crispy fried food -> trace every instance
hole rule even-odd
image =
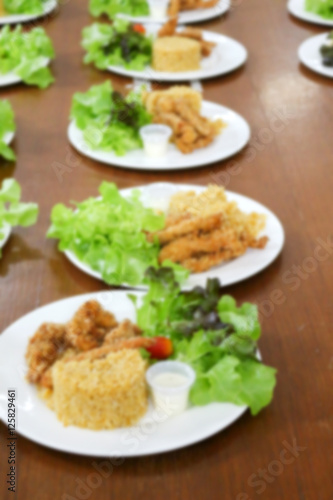
[[[161,113],[154,116],[153,122],[156,123],[168,125],[173,131],[173,139],[175,142],[179,140],[183,143],[187,144],[191,144],[195,142],[198,137],[198,135],[194,128],[185,121],[180,118],[177,114],[173,113]]]
[[[100,346],[105,336],[111,329],[116,327],[118,324],[113,314],[105,311],[97,301],[91,300],[82,305],[67,326],[67,337],[71,345],[79,350],[85,351]]]
[[[198,41],[201,41],[203,38],[203,31],[200,29],[191,27],[187,27],[179,33],[177,33],[177,36],[181,36],[194,39]]]
[[[222,212],[217,214],[213,214],[207,217],[200,217],[181,220],[173,225],[171,225],[165,229],[160,231],[156,233],[152,233],[147,237],[151,242],[156,234],[158,238],[159,242],[163,245],[183,236],[187,235],[191,233],[198,234],[198,232],[202,232],[206,233],[221,226],[221,224],[223,217]]]
[[[129,338],[127,339],[123,338],[108,345],[104,345],[101,347],[89,350],[89,351],[78,354],[72,357],[67,358],[65,361],[73,361],[71,360],[80,361],[86,359],[92,360],[97,359],[103,358],[111,352],[119,351],[125,349],[135,349],[149,347],[154,341],[153,339],[140,336]]]
[[[191,125],[199,134],[205,137],[212,135],[214,133],[211,126],[210,122],[206,119],[195,113],[187,104],[183,102],[178,98],[175,102],[175,109],[178,115]]]
[[[268,242],[268,237],[266,236],[262,236],[262,237],[256,240],[250,240],[249,244],[247,245],[251,248],[257,249],[261,249],[265,248]]]
[[[114,344],[115,342],[137,336],[142,335],[142,331],[137,325],[133,324],[130,320],[126,319],[121,323],[118,326],[105,336],[103,346],[108,345]]]
[[[160,29],[157,34],[158,38],[159,37],[171,36],[175,34],[178,21],[178,17],[176,15],[175,17],[171,17]]]
[[[180,6],[181,0],[170,0],[170,4],[169,6],[168,13],[169,17],[172,17],[177,16],[180,9]]]
[[[237,252],[245,246],[244,244],[239,241],[235,232],[230,229],[216,229],[212,231],[198,236],[195,233],[176,239],[162,248],[159,255],[159,262],[161,263],[165,260],[170,260],[174,262],[181,262],[192,257],[204,254],[215,253],[228,249]]]
[[[240,246],[237,251],[235,249],[233,250],[226,249],[216,253],[211,253],[200,256],[196,258],[192,258],[181,261],[181,265],[189,270],[194,273],[198,273],[206,271],[217,265],[243,255],[246,251],[246,246]]]
[[[45,323],[41,325],[32,338],[30,338],[26,354],[26,358],[28,365],[27,379],[32,383],[38,383],[44,374],[48,369],[61,355],[68,346],[68,341],[66,335],[66,329],[65,325],[62,325],[50,323]]]

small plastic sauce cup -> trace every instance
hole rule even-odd
[[[188,365],[184,363],[176,361],[163,361],[153,365],[146,371],[146,379],[150,388],[153,402],[156,408],[163,411],[168,416],[178,415],[187,409],[188,403],[189,391],[195,380],[196,376],[194,370]]]
[[[149,7],[150,13],[150,17],[155,20],[164,20],[167,16],[167,9],[169,2],[169,0],[148,0]]]
[[[144,126],[140,130],[140,135],[142,139],[144,146],[144,150],[147,156],[154,158],[165,156],[166,154],[169,140],[172,134],[171,128],[165,125],[153,124]]]

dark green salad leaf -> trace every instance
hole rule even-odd
[[[10,134],[15,131],[16,128],[14,120],[14,114],[11,106],[8,100],[0,100],[0,156],[3,156],[6,160],[14,161],[16,158],[14,151],[8,146],[6,138]]]
[[[146,270],[146,281],[149,285],[149,291],[140,302],[134,296],[130,296],[137,308],[137,323],[147,337],[164,336],[171,338],[174,349],[173,359],[190,364],[198,376],[190,394],[191,402],[196,405],[203,405],[213,402],[229,402],[238,405],[248,405],[254,415],[271,402],[276,381],[275,376],[276,370],[261,363],[257,356],[257,341],[261,333],[256,305],[244,303],[241,307],[237,307],[234,299],[227,295],[221,297],[219,279],[208,280],[205,288],[197,287],[189,291],[181,291],[171,269],[151,269]]]
[[[78,259],[102,275],[104,281],[109,284],[116,285],[124,284],[133,285],[142,284],[145,270],[150,266],[158,267],[159,246],[157,242],[152,243],[147,240],[145,232],[154,232],[164,227],[166,216],[158,214],[153,210],[144,206],[140,200],[140,195],[139,191],[134,190],[129,198],[122,197],[115,184],[103,182],[99,189],[101,198],[90,198],[80,203],[74,203],[76,209],[72,210],[61,204],[54,206],[51,215],[52,224],[46,237],[59,239],[59,250],[71,250]],[[179,271],[177,278],[187,277],[188,272],[179,266],[173,265],[175,270]],[[167,261],[163,265],[170,265]]]
[[[126,14],[132,16],[149,16],[149,9],[148,4],[146,0],[90,0],[89,8],[91,15],[97,17],[103,14],[107,14],[111,20],[118,14]]]
[[[117,17],[112,25],[109,24],[95,23],[90,26],[83,29],[82,46],[87,52],[84,58],[86,64],[92,63],[99,69],[106,69],[110,66],[122,66],[128,69],[142,71],[149,62],[150,64],[152,52],[152,37],[148,36],[143,32],[144,28],[140,25],[135,25],[124,19]]]
[[[46,0],[3,0],[4,10],[9,14],[39,14],[43,12],[43,5]]]
[[[20,24],[12,31],[8,25],[0,29],[0,74],[4,75],[9,73],[13,73],[18,76],[26,83],[32,85],[36,85],[40,88],[47,88],[54,80],[54,79],[47,65],[49,61],[54,58],[54,50],[51,41],[45,32],[43,28],[34,28],[28,32],[23,32]]]
[[[326,19],[333,19],[333,0],[305,0],[305,10],[312,13],[316,14]]]
[[[113,151],[116,155],[121,156],[132,150],[137,149],[142,147],[142,141],[139,134],[139,129],[145,125],[151,123],[151,116],[146,110],[142,103],[141,92],[132,92],[125,97],[117,92],[113,91],[110,81],[107,81],[100,85],[93,86],[85,93],[77,93],[73,95],[70,118],[74,120],[77,127],[83,131],[83,137],[86,144],[92,149],[98,149],[106,151]]]
[[[322,54],[323,64],[326,66],[333,67],[333,31],[328,34],[325,44],[320,48],[321,56]]]
[[[24,203],[20,202],[21,194],[21,188],[18,182],[13,179],[5,179],[2,184],[2,188],[0,190],[0,241],[3,239],[4,235],[3,231],[6,225],[27,227],[32,225],[36,222],[38,214],[38,206],[34,203]],[[0,257],[1,255],[1,249],[0,251]]]

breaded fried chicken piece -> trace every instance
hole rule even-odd
[[[92,299],[81,306],[67,326],[67,337],[71,345],[79,350],[86,351],[98,347],[103,341],[105,336],[111,329],[116,327],[118,324],[113,314],[104,310],[98,302]]]
[[[107,345],[111,345],[120,340],[124,340],[129,338],[138,336],[142,334],[142,330],[136,325],[131,322],[130,320],[126,319],[110,332],[106,335],[104,339],[103,346]]]
[[[170,4],[168,9],[168,13],[169,17],[173,17],[177,16],[180,9],[180,4],[181,0],[170,0]]]
[[[178,16],[176,15],[175,17],[171,17],[160,29],[157,34],[158,38],[159,37],[171,36],[175,34],[176,29],[178,21]]]
[[[204,255],[194,258],[187,259],[183,261],[181,261],[181,265],[189,270],[193,273],[198,273],[206,271],[210,269],[214,266],[221,264],[221,263],[243,255],[246,251],[246,246],[239,246],[238,250],[234,249],[230,250],[230,249],[223,250],[219,252]]]
[[[161,246],[176,239],[194,232],[208,232],[216,228],[220,227],[223,219],[223,213],[219,213],[204,217],[198,217],[186,219],[178,223],[156,233],[152,233],[147,237],[151,242],[156,234]]]
[[[237,250],[244,247],[232,230],[226,230],[216,229],[211,232],[198,236],[195,234],[191,234],[181,238],[176,239],[162,248],[159,255],[159,262],[162,263],[163,261],[168,259],[174,262],[181,262],[194,256],[202,254],[213,254],[226,249]]]
[[[61,355],[68,346],[68,342],[66,334],[66,329],[65,325],[62,325],[50,323],[45,323],[41,325],[33,336],[29,341],[26,356],[28,367],[27,379],[32,383],[38,383],[41,379],[43,375],[48,369]]]
[[[210,122],[193,111],[188,104],[178,98],[175,102],[175,107],[176,111],[182,119],[183,119],[187,122],[201,135],[205,137],[212,135],[212,128]]]

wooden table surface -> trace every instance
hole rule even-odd
[[[215,181],[259,201],[275,212],[285,226],[286,243],[282,254],[266,271],[244,282],[225,289],[240,301],[253,301],[259,304],[264,331],[260,346],[265,362],[278,368],[278,382],[273,403],[254,418],[247,413],[228,429],[203,442],[181,450],[157,456],[116,461],[112,473],[93,484],[96,459],[55,452],[19,436],[17,498],[38,500],[71,499],[125,500],[154,498],[160,500],[201,498],[235,500],[265,499],[270,500],[331,500],[333,496],[333,409],[332,405],[333,359],[332,343],[333,245],[332,224],[333,154],[332,142],[333,92],[332,81],[315,75],[300,65],[297,58],[298,45],[308,37],[326,30],[321,27],[299,22],[288,15],[285,0],[236,0],[230,14],[202,25],[207,28],[236,38],[248,48],[249,60],[245,67],[227,76],[204,82],[204,98],[231,107],[244,116],[252,126],[251,144],[232,160],[199,169],[161,174],[111,168],[80,156],[69,145],[66,134],[71,97],[75,91],[85,91],[91,85],[110,79],[118,90],[131,81],[83,65],[79,42],[81,29],[92,21],[87,11],[87,0],[65,0],[57,15],[40,22],[54,41],[57,56],[52,66],[57,82],[45,92],[23,85],[1,90],[0,97],[10,99],[16,114],[18,130],[14,145],[18,159],[16,164],[0,163],[0,180],[13,176],[22,184],[24,201],[37,201],[41,209],[38,224],[32,228],[15,230],[4,250],[0,265],[0,331],[31,310],[60,298],[108,288],[73,267],[57,250],[55,242],[45,239],[51,208],[55,203],[94,196],[102,180],[113,181],[120,187],[133,186],[156,181],[186,182],[203,185]],[[1,499],[13,499],[13,493],[7,491],[5,473],[7,469],[6,428],[1,424],[2,445],[0,451]]]

